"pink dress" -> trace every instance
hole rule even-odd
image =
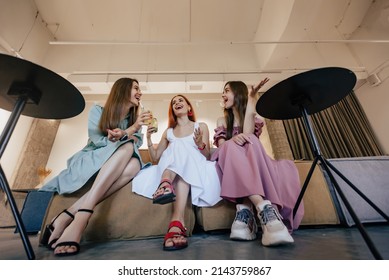
[[[268,156],[259,139],[264,124],[261,119],[256,118],[254,134],[249,136],[252,144],[247,143],[241,147],[231,140],[225,141],[212,155],[211,160],[216,161],[216,168],[221,184],[221,197],[237,203],[237,199],[247,197],[251,195],[258,194],[270,201],[277,206],[285,224],[290,232],[299,226],[304,213],[303,203],[302,202],[293,220],[293,209],[301,189],[298,171],[293,161],[289,160],[275,160]],[[218,139],[222,138],[226,139],[226,128],[222,127],[215,128],[214,145],[217,146]],[[235,127],[232,135],[239,134],[239,129]]]

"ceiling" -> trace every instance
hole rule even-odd
[[[34,0],[30,0],[37,12],[36,21],[40,21],[49,34],[48,46],[42,63],[50,69],[66,77],[85,95],[107,94],[112,84],[118,77],[125,76],[135,77],[140,81],[143,92],[159,94],[176,93],[211,94],[220,92],[225,81],[239,79],[251,84],[265,77],[271,78],[267,88],[294,74],[319,67],[338,66],[353,70],[359,79],[365,79],[368,73],[352,50],[352,44],[368,44],[387,43],[389,31],[389,0],[181,0]],[[357,35],[372,28],[383,29],[373,38],[360,40]]]

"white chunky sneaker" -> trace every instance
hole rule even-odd
[[[257,231],[258,229],[257,224],[255,220],[255,217],[251,209],[247,206],[243,204],[237,204],[236,207],[237,209],[236,216],[231,228],[230,239],[237,240],[245,240],[247,241],[256,239],[257,235]]]
[[[258,216],[260,220],[262,231],[262,242],[263,246],[273,246],[285,244],[293,243],[294,241],[288,230],[282,221],[282,218],[278,212],[278,210],[272,205],[270,201],[266,200],[260,203],[257,207],[258,212]]]

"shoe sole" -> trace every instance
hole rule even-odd
[[[175,201],[176,197],[175,194],[171,193],[168,194],[164,195],[163,195],[153,200],[153,204],[160,204],[162,205],[170,203]]]
[[[188,247],[188,244],[184,244],[186,245],[178,246],[163,246],[163,250],[168,251],[174,251],[184,249]]]
[[[257,235],[255,234],[248,234],[251,236],[248,238],[244,238],[241,236],[247,236],[247,231],[243,230],[233,230],[235,231],[231,231],[230,238],[230,239],[234,240],[243,241],[251,241],[256,239],[257,237]]]
[[[280,231],[276,233],[271,233],[271,238],[263,238],[262,236],[262,245],[265,246],[276,246],[290,244],[294,243],[294,239],[293,238],[289,233],[285,227],[285,230]]]

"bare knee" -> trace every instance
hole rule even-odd
[[[134,151],[134,143],[132,142],[128,142],[122,145],[117,149],[115,153],[119,154],[124,157],[125,156],[129,157],[128,156],[130,155],[131,157]]]
[[[134,142],[130,141],[126,143],[120,146],[122,147],[119,148],[122,148],[126,150],[127,151],[132,151],[133,153],[134,149]]]
[[[138,158],[132,157],[123,171],[123,173],[122,175],[128,178],[132,178],[131,179],[140,171],[140,162]]]

